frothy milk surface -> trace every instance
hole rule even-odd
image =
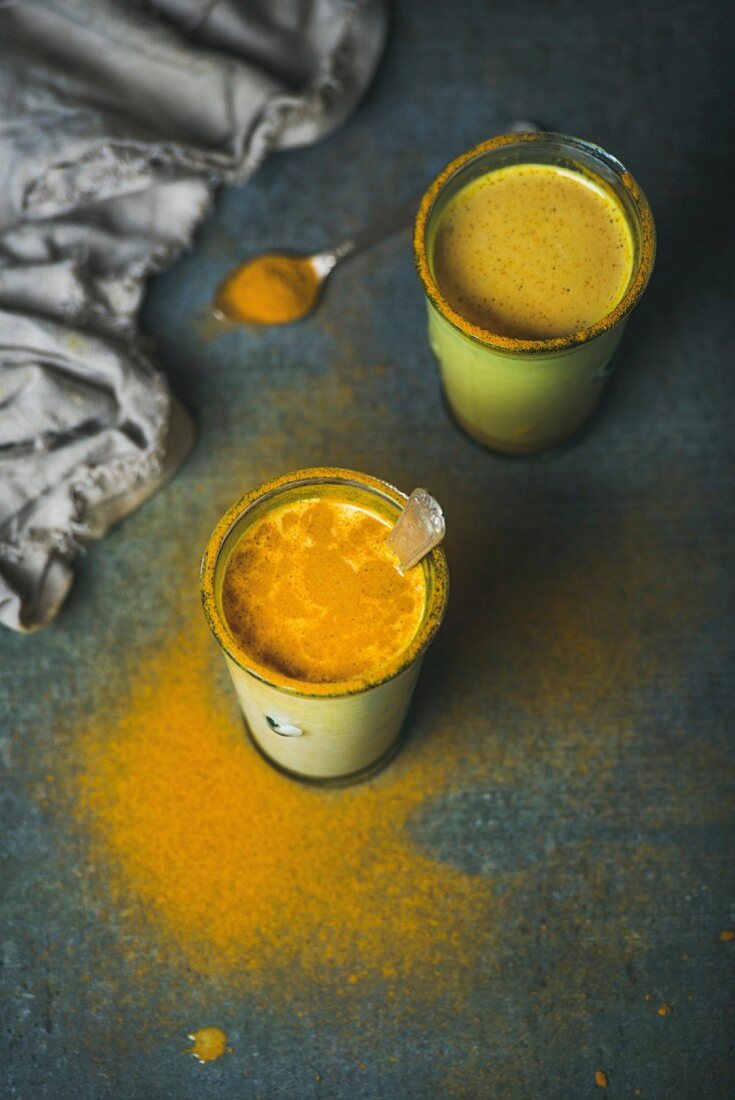
[[[236,643],[246,657],[269,673],[313,683],[328,683],[352,680],[389,668],[412,641],[421,625],[426,601],[426,589],[422,567],[418,565],[402,576],[385,540],[391,528],[387,521],[349,502],[320,498],[291,502],[275,508],[247,528],[233,550],[225,571],[222,594],[223,616]]]
[[[434,243],[432,261],[434,276],[447,302],[466,320],[498,335],[521,339],[542,339],[573,334],[601,320],[616,306],[626,291],[633,270],[633,241],[624,213],[612,195],[594,181],[574,171],[543,164],[520,164],[494,170],[471,182],[449,201],[440,221]]]

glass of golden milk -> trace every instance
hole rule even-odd
[[[647,285],[655,258],[655,226],[646,196],[627,170],[612,156],[589,142],[558,133],[505,134],[488,140],[450,163],[431,185],[422,200],[416,222],[414,243],[418,270],[427,297],[429,341],[438,362],[449,409],[463,430],[488,448],[507,454],[526,455],[552,448],[569,438],[585,421],[599,400],[627,319]]]
[[[350,470],[326,467],[301,470],[273,480],[244,495],[220,520],[207,545],[202,562],[201,589],[205,615],[225,657],[248,730],[255,745],[272,764],[296,777],[317,782],[340,782],[365,777],[389,759],[397,744],[424,654],[443,618],[448,594],[448,573],[445,554],[438,546],[403,574],[386,542],[408,499],[396,488],[376,478]]]

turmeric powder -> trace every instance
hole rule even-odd
[[[194,973],[233,980],[239,975],[250,985],[288,994],[295,976],[347,989],[377,982],[390,989],[410,980],[412,990],[464,996],[491,895],[490,881],[464,873],[430,857],[414,845],[407,824],[421,803],[444,788],[451,750],[443,739],[422,765],[408,763],[366,785],[337,790],[312,789],[285,779],[259,758],[246,739],[226,693],[216,689],[212,667],[220,664],[202,625],[196,624],[161,652],[146,655],[145,672],[118,723],[111,729],[97,717],[77,734],[82,769],[76,812],[89,831],[93,863],[108,867],[109,885],[123,919],[147,922],[148,934],[162,938]]]
[[[237,322],[261,325],[287,324],[296,321],[310,312],[319,297],[320,281],[310,258],[278,253],[261,255],[242,265],[229,275],[218,289],[214,304],[215,309],[227,319]]]

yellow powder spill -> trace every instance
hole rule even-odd
[[[216,1027],[204,1027],[190,1034],[188,1038],[193,1041],[193,1045],[185,1051],[203,1063],[218,1060],[227,1050],[227,1037],[225,1032]]]
[[[491,893],[488,879],[470,877],[423,854],[411,841],[407,821],[426,798],[443,790],[449,757],[444,743],[418,769],[397,764],[370,784],[337,790],[313,789],[286,779],[261,760],[244,736],[231,699],[209,684],[216,655],[207,639],[191,631],[151,658],[116,727],[91,722],[77,740],[83,768],[77,811],[89,828],[93,858],[110,867],[111,886],[124,912],[136,896],[158,932],[174,944],[184,964],[203,975],[242,975],[249,983],[272,986],[277,972],[299,972],[317,981],[405,983],[460,989],[482,944],[478,930],[487,927]]]
[[[246,263],[230,274],[217,291],[214,304],[215,309],[228,320],[244,323],[267,325],[291,323],[301,318],[311,311],[319,296],[320,284],[315,268],[308,258],[276,253],[259,256]]]
[[[606,1073],[602,1070],[596,1070],[594,1076],[595,1084],[601,1088],[606,1088],[608,1085],[608,1077]]]
[[[136,988],[145,981],[149,956],[182,962],[180,969],[264,989],[271,1004],[306,992],[310,978],[344,993],[344,1009],[375,992],[398,1014],[424,1010],[423,993],[438,998],[447,1013],[471,1001],[467,989],[487,987],[499,957],[496,944],[541,868],[520,869],[503,897],[495,900],[488,878],[466,875],[432,859],[411,840],[411,820],[446,794],[480,783],[520,791],[537,773],[531,763],[542,755],[546,771],[577,783],[574,808],[584,814],[589,804],[587,790],[604,791],[636,731],[619,714],[615,686],[653,683],[657,657],[643,649],[636,621],[620,615],[614,571],[600,569],[597,544],[573,563],[563,582],[525,576],[512,601],[500,602],[488,623],[482,606],[462,606],[454,628],[468,645],[492,630],[497,650],[510,654],[509,678],[500,693],[504,704],[529,716],[512,737],[466,710],[474,667],[454,660],[450,672],[452,688],[430,703],[442,713],[371,783],[337,791],[315,790],[284,779],[262,762],[244,738],[221,660],[191,595],[183,591],[178,603],[189,626],[162,651],[149,647],[134,652],[141,673],[126,661],[125,680],[133,685],[129,697],[104,695],[75,733],[66,759],[78,762],[83,778],[74,793],[91,847],[90,862],[109,883],[121,953],[129,933]],[[680,625],[701,612],[700,598],[684,598],[661,581],[658,539],[631,526],[623,546],[635,568],[629,583],[644,593],[643,608],[676,607]],[[618,967],[621,921],[626,954],[640,950],[636,930],[654,895],[631,895],[631,902],[615,918],[609,966]],[[600,955],[583,953],[558,974],[553,993],[581,988],[600,977]],[[581,898],[606,888],[604,876],[589,876],[562,909],[573,928]],[[592,624],[580,610],[594,591],[601,613]],[[183,558],[171,575],[191,576],[191,563]],[[142,934],[151,942],[150,956],[139,949]],[[515,640],[519,613],[527,635]],[[652,848],[639,858],[658,858]]]

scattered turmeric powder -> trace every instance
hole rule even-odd
[[[316,303],[320,289],[320,281],[314,266],[308,257],[276,253],[270,253],[257,257],[234,270],[221,285],[216,294],[214,305],[217,312],[232,321],[261,325],[284,324],[294,322],[309,313]]]
[[[601,1088],[606,1088],[608,1085],[608,1077],[606,1073],[602,1070],[596,1070],[594,1076],[595,1084]]]
[[[632,735],[616,713],[599,702],[611,667],[634,680],[642,649],[634,631],[610,611],[609,631],[590,632],[563,584],[546,593],[531,583],[525,614],[539,601],[538,630],[555,629],[548,656],[509,678],[506,702],[548,713],[560,736],[542,743],[532,725],[512,740],[500,736],[456,735],[468,718],[464,692],[474,669],[458,661],[453,673],[454,694],[439,697],[439,712],[385,772],[367,784],[339,790],[314,790],[283,778],[259,758],[244,737],[225,671],[191,588],[195,554],[184,539],[166,549],[167,576],[186,578],[187,587],[169,594],[171,611],[147,646],[128,646],[119,692],[102,674],[82,700],[88,711],[66,735],[63,762],[56,742],[53,759],[64,789],[75,798],[89,870],[84,882],[107,912],[115,950],[104,944],[94,958],[101,977],[129,966],[133,998],[142,990],[158,996],[162,980],[176,997],[189,980],[202,1012],[219,980],[290,1014],[304,1003],[340,1008],[332,1018],[345,1032],[357,1020],[364,1038],[368,1004],[385,1004],[380,1026],[404,1027],[411,1013],[427,1018],[427,1001],[434,1000],[446,1020],[457,1009],[468,1021],[478,994],[494,980],[503,991],[501,967],[507,930],[540,872],[520,868],[503,896],[489,875],[463,873],[411,838],[430,805],[472,784],[520,789],[535,773],[527,764],[541,743],[549,767],[572,780],[584,808],[590,785],[607,781]],[[561,969],[548,995],[565,996],[565,1007],[580,1020],[589,1016],[589,999],[574,999],[575,989],[596,990],[601,958],[583,951],[571,970]],[[487,1069],[484,1054],[447,1068],[446,1095],[469,1095],[468,1083]],[[637,951],[634,933],[653,895],[634,896],[615,919],[625,929],[625,951]],[[587,592],[599,573],[581,561],[574,577]],[[461,610],[471,637],[480,627],[480,607]],[[520,1095],[527,1078],[520,1062],[508,1062]],[[598,738],[590,739],[588,719],[602,708]],[[565,913],[574,922],[578,897],[572,894]],[[586,680],[579,681],[579,653],[586,652]],[[618,948],[610,947],[610,973],[619,966]],[[652,554],[649,549],[642,560],[641,588]],[[101,983],[89,996],[110,998]],[[654,1014],[662,997],[647,993]],[[171,640],[158,651],[159,638],[168,630]],[[512,619],[498,624],[512,638]]]
[[[251,986],[292,989],[294,971],[318,983],[327,981],[348,992],[369,983],[399,988],[410,978],[412,991],[435,989],[441,972],[441,995],[463,995],[479,944],[477,930],[486,924],[492,889],[489,879],[468,875],[421,852],[412,841],[406,824],[417,807],[447,781],[447,743],[438,738],[435,752],[419,767],[394,768],[369,784],[338,790],[316,790],[286,779],[261,760],[245,738],[228,693],[215,689],[211,662],[220,667],[203,622],[150,658],[116,729],[90,723],[77,741],[83,769],[77,809],[88,825],[93,860],[109,867],[110,886],[126,919],[147,920],[195,973],[232,978],[240,974]]]
[[[732,942],[735,938],[735,930],[728,929],[720,932],[720,936],[719,937],[721,942]]]

